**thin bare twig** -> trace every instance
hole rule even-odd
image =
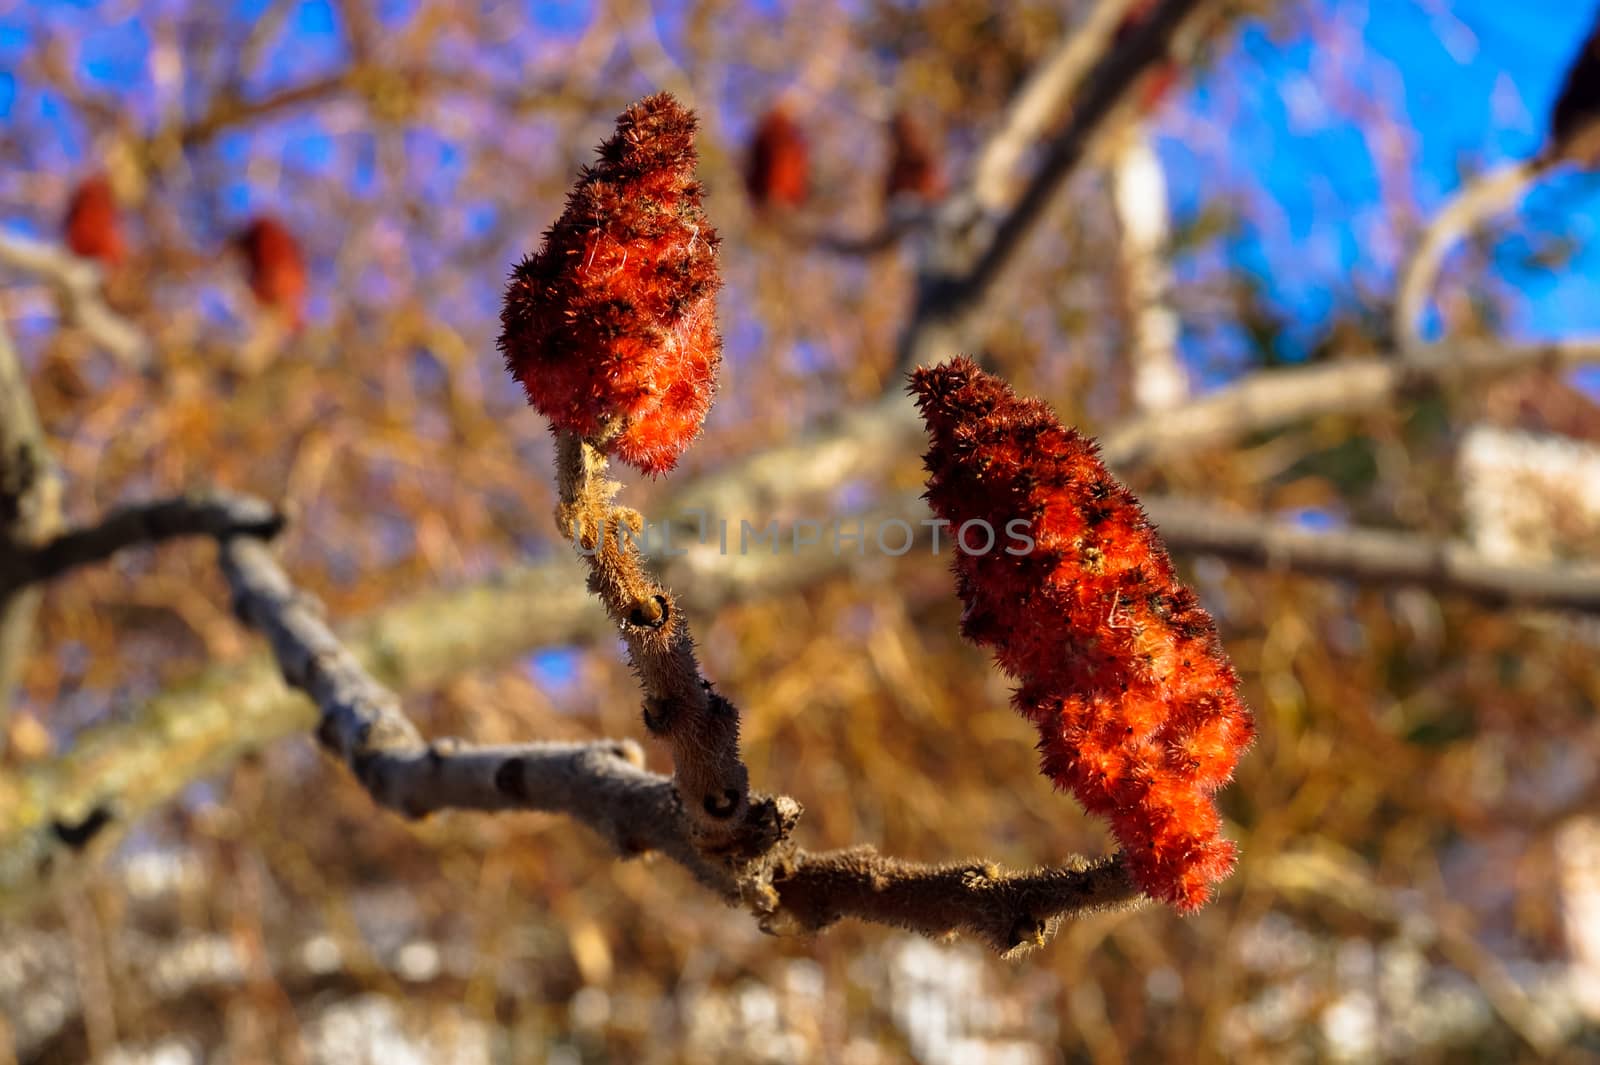
[[[561,534],[579,547],[589,567],[589,584],[622,634],[645,695],[645,726],[671,746],[677,783],[708,851],[742,850],[749,830],[763,837],[772,812],[756,809],[749,796],[748,773],[739,753],[738,712],[700,673],[686,616],[669,591],[647,573],[637,544],[628,534],[641,532],[642,517],[612,502],[619,485],[606,479],[607,460],[596,447],[569,431],[558,434],[559,507],[556,520]]]
[[[848,917],[938,936],[959,932],[973,935],[1003,954],[1041,945],[1063,919],[1133,902],[1140,898],[1121,861],[1073,859],[1061,868],[1012,873],[986,862],[932,865],[887,858],[869,847],[811,853],[789,842],[801,809],[791,798],[765,802],[773,818],[760,848],[731,862],[709,859],[702,852],[700,825],[686,813],[673,781],[641,769],[642,755],[633,743],[608,741],[481,748],[450,742],[426,743],[400,709],[398,699],[374,680],[320,618],[320,606],[294,589],[264,542],[251,536],[225,539],[220,560],[241,617],[266,635],[286,682],[313,698],[321,715],[317,735],[323,746],[347,765],[378,803],[412,817],[452,808],[487,810],[523,809],[567,813],[596,831],[626,857],[654,850],[672,859],[729,902],[741,902],[760,920],[764,931],[785,934],[814,933]]]
[[[1419,346],[1423,314],[1446,254],[1492,214],[1512,207],[1528,188],[1560,160],[1553,157],[1540,157],[1507,165],[1470,180],[1431,217],[1415,249],[1402,267],[1392,321],[1393,343],[1404,352]]]

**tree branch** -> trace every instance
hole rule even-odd
[[[1038,64],[1008,105],[1001,126],[985,141],[974,164],[969,192],[980,211],[1001,212],[1013,193],[1022,160],[1030,146],[1061,119],[1070,106],[1073,97],[1097,62],[1104,62],[1118,30],[1139,0],[1099,0],[1079,27]]]
[[[1068,125],[1045,145],[1040,162],[1009,211],[988,226],[989,216],[958,200],[948,204],[939,219],[940,245],[920,274],[912,314],[900,340],[898,366],[903,370],[958,353],[969,345],[965,336],[998,282],[1107,121],[1131,95],[1142,75],[1168,54],[1179,27],[1214,0],[1163,0],[1112,49],[1098,36],[1110,14],[1110,4],[1096,11],[1085,31],[1067,44],[1066,50],[1098,44],[1096,61],[1080,84],[1073,75],[1081,57],[1060,52],[1042,73],[1043,87],[1031,84],[1013,109],[998,145],[986,150],[980,161],[978,194],[995,187],[999,165],[1015,158],[1014,144],[1036,123],[1046,122],[1053,109],[1043,105],[1052,92],[1072,92],[1073,106]]]
[[[592,828],[625,856],[657,850],[727,900],[743,902],[771,933],[815,933],[848,916],[928,934],[971,933],[1003,953],[1042,944],[1062,918],[1136,900],[1138,894],[1120,861],[1075,859],[1064,868],[1011,874],[991,864],[926,865],[880,856],[870,847],[812,854],[788,842],[801,808],[785,796],[751,805],[765,812],[765,835],[748,854],[721,861],[702,854],[702,827],[686,811],[674,782],[643,770],[639,748],[626,741],[477,748],[453,742],[426,743],[400,709],[398,699],[373,678],[321,620],[319,603],[295,591],[264,542],[249,536],[224,540],[220,560],[241,617],[266,635],[286,682],[312,698],[320,710],[319,742],[346,765],[378,803],[412,818],[451,808],[487,811],[517,809],[567,813]]]
[[[1319,416],[1371,412],[1414,396],[1525,371],[1563,369],[1600,362],[1600,339],[1581,339],[1540,344],[1454,343],[1423,348],[1400,357],[1379,355],[1323,365],[1261,372],[1175,408],[1135,418],[1103,433],[1102,449],[1108,463],[1119,469],[1143,465],[1163,457],[1234,441]]]
[[[0,571],[54,532],[60,521],[60,474],[47,445],[27,381],[4,324],[0,322]],[[0,725],[4,724],[32,637],[39,593],[32,589],[0,588]]]
[[[1382,352],[1329,364],[1262,371],[1173,408],[1126,419],[1098,431],[1106,464],[1124,475],[1162,459],[1220,446],[1317,417],[1368,413],[1432,391],[1475,384],[1518,373],[1600,364],[1600,339],[1579,339],[1542,344],[1451,343],[1421,349],[1404,357]],[[923,447],[923,428],[912,404],[897,391],[871,403],[848,409],[792,441],[735,461],[686,485],[671,498],[663,513],[736,518],[792,508],[796,502],[823,495],[852,480],[878,480],[897,463]]]
[[[795,240],[841,256],[872,255],[891,248],[908,232],[933,227],[943,247],[934,260],[954,260],[970,249],[973,232],[982,219],[996,219],[1014,197],[1022,161],[1029,148],[1062,119],[1071,106],[1075,94],[1097,61],[1104,60],[1118,28],[1139,0],[1099,0],[1087,16],[1049,55],[1040,61],[1008,105],[998,128],[985,139],[964,187],[948,198],[939,211],[920,210],[910,215],[891,218],[874,231],[861,235],[840,234],[803,224],[786,226]],[[1088,124],[1097,127],[1104,121],[1104,113]],[[925,265],[924,278],[931,273]]]
[[[0,233],[0,261],[52,283],[62,295],[65,305],[65,317],[128,369],[147,371],[152,365],[152,354],[148,340],[135,325],[107,305],[102,292],[103,274],[97,264],[73,255],[66,249],[11,233]]]
[[[222,542],[220,563],[241,618],[266,636],[285,683],[310,697],[321,713],[316,735],[323,748],[346,765],[378,804],[413,819],[451,807],[487,811],[518,809],[571,813],[627,854],[657,849],[671,856],[704,883],[731,897],[735,893],[728,873],[703,859],[690,842],[686,823],[676,834],[661,828],[683,819],[672,783],[642,770],[643,752],[629,741],[485,748],[453,742],[426,743],[400,708],[398,698],[375,679],[323,621],[320,602],[295,590],[262,539],[235,536]]]
[[[1392,322],[1393,343],[1404,352],[1421,344],[1422,318],[1445,256],[1457,244],[1494,213],[1512,207],[1539,178],[1560,160],[1555,157],[1540,157],[1510,164],[1471,179],[1430,218],[1415,249],[1403,265],[1399,278]]]
[[[0,559],[0,598],[29,585],[51,580],[76,567],[103,561],[125,548],[196,535],[219,537],[232,534],[275,535],[282,528],[283,517],[267,503],[253,498],[222,492],[198,493],[117,509],[98,524],[66,532]]]
[[[772,814],[750,801],[747,770],[739,753],[739,721],[737,707],[716,692],[700,672],[686,616],[670,592],[649,574],[638,546],[629,534],[642,532],[643,518],[636,512],[617,506],[613,500],[620,485],[605,478],[607,460],[597,447],[568,431],[556,436],[560,504],[556,521],[562,536],[577,545],[589,568],[589,585],[622,635],[645,696],[644,722],[651,732],[671,745],[676,783],[688,802],[690,815],[708,851],[724,852],[745,850],[748,832],[762,838]]]
[[[1376,584],[1413,584],[1468,597],[1496,606],[1544,607],[1600,614],[1600,567],[1509,565],[1488,557],[1464,545],[1428,539],[1405,533],[1365,529],[1316,532],[1286,522],[1230,513],[1210,505],[1180,499],[1148,498],[1143,504],[1171,550],[1182,553],[1202,553],[1272,570]]]

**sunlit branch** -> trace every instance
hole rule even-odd
[[[1071,113],[1063,129],[1045,142],[1037,167],[1009,208],[998,216],[964,205],[958,198],[947,205],[940,223],[942,247],[937,248],[919,277],[916,299],[907,328],[900,337],[898,365],[904,369],[956,354],[968,346],[966,335],[1025,241],[1036,228],[1108,119],[1120,110],[1146,72],[1168,55],[1179,27],[1214,0],[1164,0],[1113,48],[1102,50],[1079,86],[1073,79],[1061,78],[1063,88],[1074,84]]]
[[[788,842],[801,810],[792,800],[780,798],[764,804],[773,819],[763,848],[747,857],[723,863],[706,859],[698,842],[700,827],[686,814],[673,781],[641,769],[642,753],[632,743],[547,744],[486,748],[446,741],[425,742],[400,709],[398,699],[374,679],[322,621],[320,605],[294,588],[261,539],[237,536],[223,541],[221,563],[241,617],[266,636],[285,681],[313,699],[319,710],[318,740],[342,760],[378,803],[412,818],[447,809],[488,811],[519,809],[566,813],[591,827],[624,856],[658,851],[728,900],[745,904],[769,932],[813,934],[847,917],[891,925],[933,936],[967,932],[1004,954],[1042,944],[1063,919],[1134,902],[1139,896],[1118,860],[1074,861],[1059,869],[1012,873],[986,862],[932,865],[887,858],[869,847],[811,853]]]
[[[1399,356],[1377,353],[1370,357],[1308,367],[1265,371],[1166,411],[1152,413],[1117,425],[1102,434],[1103,450],[1112,466],[1131,467],[1200,447],[1213,447],[1316,417],[1378,411],[1436,391],[1534,370],[1566,369],[1600,362],[1600,340],[1582,338],[1541,344],[1509,344],[1477,341],[1440,344]]]
[[[1549,156],[1513,163],[1470,180],[1445,203],[1429,220],[1416,247],[1401,269],[1393,315],[1392,328],[1394,344],[1403,350],[1419,345],[1423,316],[1445,257],[1451,249],[1494,213],[1510,208],[1557,160]]]
[[[11,233],[0,233],[0,262],[50,282],[61,292],[66,304],[66,317],[122,364],[136,370],[147,370],[151,363],[151,348],[148,340],[136,326],[106,304],[102,291],[103,275],[98,265],[73,255],[63,248]]]
[[[1600,614],[1600,567],[1556,564],[1547,566],[1505,564],[1462,544],[1404,533],[1370,529],[1314,531],[1286,521],[1228,511],[1209,503],[1155,497],[1145,499],[1145,508],[1174,552],[1208,555],[1284,573],[1349,580],[1363,584],[1420,586],[1498,606],[1538,607]]]
[[[60,474],[44,436],[28,384],[6,328],[0,322],[0,569],[50,536],[60,522]],[[8,716],[10,701],[31,643],[39,596],[36,589],[0,589],[0,724]]]

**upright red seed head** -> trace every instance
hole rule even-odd
[[[929,202],[939,199],[944,193],[944,182],[935,145],[925,129],[906,112],[896,112],[889,125],[890,145],[890,163],[885,179],[885,199],[892,202],[897,196],[904,194]]]
[[[245,257],[249,284],[260,305],[284,315],[292,326],[298,326],[302,317],[308,282],[306,264],[298,241],[282,222],[272,216],[259,216],[234,238],[235,244]]]
[[[722,347],[716,324],[719,238],[702,210],[702,190],[696,176],[695,117],[666,92],[639,101],[618,116],[616,135],[600,146],[598,164],[584,170],[538,252],[515,268],[506,292],[500,342],[509,370],[523,385],[530,402],[558,428],[592,438],[612,433],[607,449],[619,459],[651,475],[668,471],[699,433],[715,392]]]
[[[104,174],[96,174],[82,180],[73,191],[63,222],[65,243],[75,255],[97,260],[109,269],[120,265],[126,256],[126,247],[115,197],[109,181]]]
[[[1255,728],[1211,619],[1178,576],[1136,498],[1108,474],[1092,441],[1061,425],[1045,403],[1019,398],[1004,382],[962,357],[915,373],[911,384],[930,434],[928,498],[934,512],[958,529],[966,522],[987,521],[998,539],[988,553],[953,552],[966,638],[993,650],[1000,667],[1021,682],[1013,705],[1039,728],[1042,772],[1093,812],[1108,818],[1135,879],[1146,893],[1186,911],[1200,907],[1235,864],[1236,846],[1222,836],[1213,793],[1230,778],[1239,756],[1252,740]],[[1027,521],[1033,549],[1009,555],[1005,530],[1011,520]],[[974,531],[967,542],[981,546],[986,536]]]
[[[767,113],[758,125],[751,141],[746,166],[746,186],[752,200],[758,208],[796,208],[803,205],[809,193],[809,147],[803,131],[781,104]]]

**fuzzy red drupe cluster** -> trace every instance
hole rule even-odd
[[[937,148],[926,130],[908,113],[902,111],[894,113],[889,124],[890,162],[885,175],[885,200],[890,201],[903,194],[928,202],[934,202],[943,196],[945,189]]]
[[[115,268],[125,259],[126,249],[119,213],[111,184],[104,174],[96,174],[86,178],[77,185],[71,196],[63,223],[63,232],[66,244],[76,255],[97,260],[108,268]]]
[[[298,241],[284,223],[271,216],[261,216],[254,219],[234,237],[234,243],[245,257],[250,287],[257,300],[262,306],[282,314],[291,326],[298,327],[302,319],[308,284],[306,263]]]
[[[793,209],[802,206],[809,195],[810,185],[809,147],[805,134],[784,106],[779,105],[767,113],[760,121],[752,137],[746,162],[745,178],[747,191],[758,210],[773,207]]]
[[[598,164],[584,170],[538,252],[515,268],[506,292],[500,342],[509,370],[523,385],[530,402],[559,429],[606,441],[605,448],[620,460],[654,476],[672,469],[684,449],[699,435],[715,391],[721,352],[714,299],[720,284],[717,235],[702,209],[702,189],[696,178],[695,117],[669,94],[660,93],[637,102],[618,117],[616,134],[600,146]]]
[[[1254,738],[1253,722],[1211,619],[1182,582],[1136,498],[1107,472],[1092,441],[1059,423],[1047,404],[1019,397],[1002,381],[963,357],[914,373],[911,384],[930,434],[928,498],[935,513],[956,527],[981,519],[999,533],[1015,518],[1029,522],[1032,551],[954,552],[965,637],[993,650],[1002,669],[1020,681],[1013,705],[1039,728],[1043,773],[1095,814],[1108,818],[1136,881],[1146,893],[1186,911],[1200,907],[1235,864],[1236,846],[1222,836],[1213,793],[1230,778],[1240,755]],[[986,537],[975,533],[967,542],[981,545]]]

